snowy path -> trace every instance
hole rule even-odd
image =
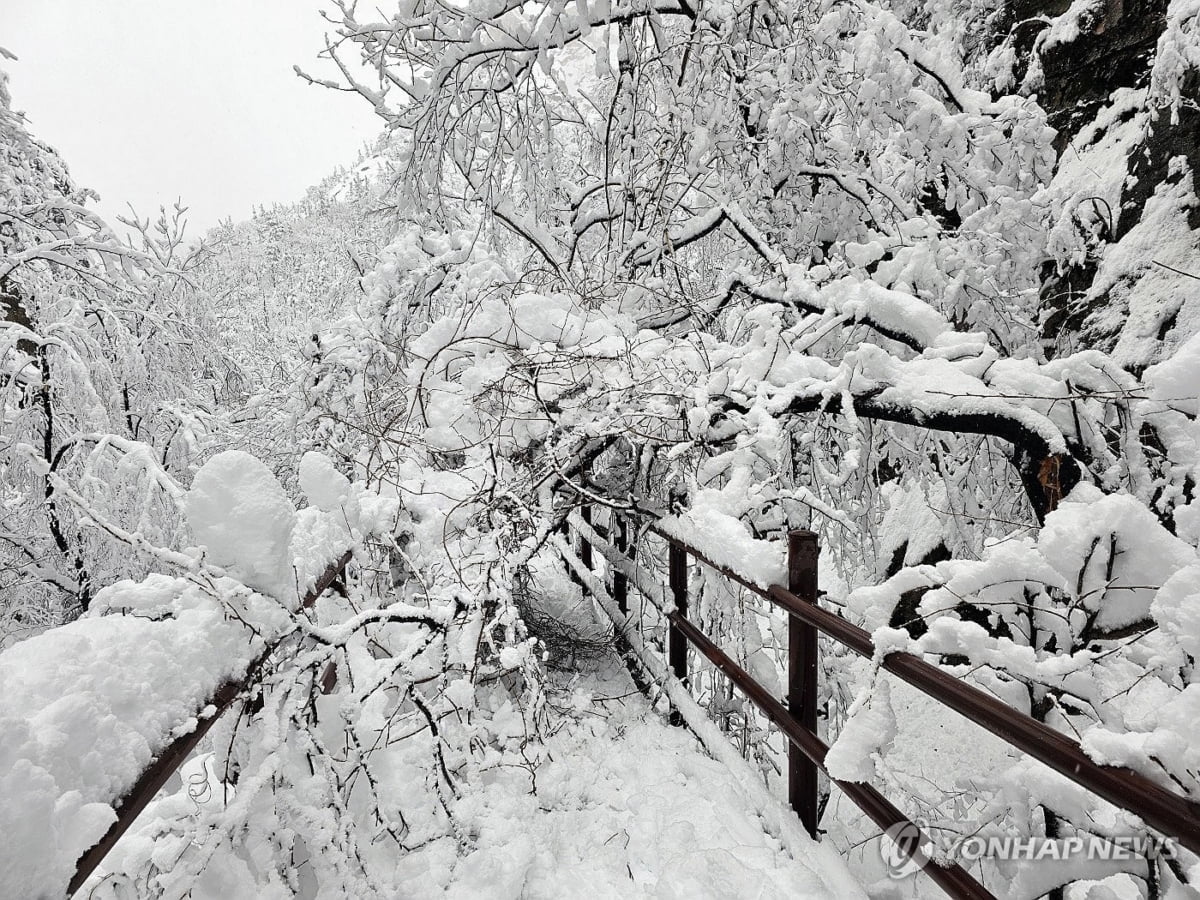
[[[497,781],[481,790],[465,821],[476,837],[477,850],[461,860],[444,860],[448,897],[510,898],[643,897],[668,898],[851,898],[865,896],[836,853],[813,843],[797,828],[788,840],[802,858],[794,858],[765,828],[729,769],[707,756],[689,731],[668,726],[634,687],[616,659],[601,661],[599,670],[582,675],[572,688],[592,694],[592,703],[563,716],[561,729],[547,741],[548,759],[537,768],[537,793],[530,793],[528,773]],[[428,853],[411,854],[414,896],[426,896],[431,860]]]

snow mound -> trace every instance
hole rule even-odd
[[[207,462],[196,475],[186,499],[186,515],[195,540],[206,548],[208,561],[224,568],[251,588],[281,599],[294,594],[290,547],[296,513],[282,486],[266,466],[250,454],[234,450],[220,453]]]
[[[1103,628],[1117,628],[1135,623],[1148,615],[1158,586],[1196,561],[1196,550],[1165,530],[1147,507],[1129,495],[1097,496],[1097,491],[1081,485],[1047,520],[1039,539],[1039,551],[1048,563],[1059,571],[1067,584],[1076,583],[1082,586],[1080,600],[1086,608],[1096,613],[1098,625]],[[1111,559],[1096,550],[1115,540],[1119,552]]]
[[[299,478],[301,489],[311,505],[327,512],[335,511],[347,503],[351,496],[351,482],[337,470],[332,460],[324,454],[310,450],[303,455],[299,467]]]

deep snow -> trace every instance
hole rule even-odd
[[[537,772],[508,768],[457,808],[477,845],[469,855],[457,860],[451,840],[408,855],[403,863],[414,896],[428,896],[440,887],[451,897],[503,900],[578,897],[733,898],[853,898],[866,896],[835,851],[801,837],[803,852],[791,855],[777,836],[770,833],[732,771],[706,754],[691,732],[668,725],[636,689],[615,655],[595,661],[592,670],[563,678],[551,701],[556,704],[554,733],[537,752]]]

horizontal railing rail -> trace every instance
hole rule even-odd
[[[75,895],[145,808],[195,749],[216,722],[250,687],[276,648],[270,645],[251,663],[242,677],[223,683],[206,702],[198,704],[200,709],[214,708],[210,715],[199,717],[195,729],[176,738],[153,759],[135,783],[124,795],[116,807],[117,819],[101,839],[81,856],[76,864],[76,870],[68,886],[68,896]],[[318,598],[342,579],[352,558],[352,551],[347,550],[340,558],[329,565],[301,600],[301,608],[311,608]]]
[[[627,539],[619,548],[608,541],[590,523],[591,516],[572,514],[568,520],[578,533],[590,568],[593,545],[607,559],[615,573],[613,594],[623,614],[628,608],[626,595],[630,582],[652,598],[669,623],[667,654],[674,677],[688,683],[686,647],[688,643],[728,677],[786,735],[789,745],[789,800],[809,833],[817,837],[817,770],[824,771],[828,747],[816,734],[818,631],[866,658],[876,658],[876,648],[869,633],[817,604],[817,535],[800,529],[788,533],[788,585],[760,586],[655,523],[645,527],[669,544],[668,591],[662,591],[651,574],[630,559]],[[1103,799],[1139,817],[1146,825],[1200,854],[1200,805],[1131,769],[1097,764],[1088,757],[1077,742],[914,654],[896,650],[881,657],[881,667]],[[687,570],[689,556],[789,613],[788,694],[786,706],[755,680],[688,619]],[[922,865],[925,861],[919,848],[928,839],[892,804],[867,785],[842,782],[830,779],[885,832],[901,835],[900,851]],[[923,870],[951,896],[964,898],[991,897],[985,888],[957,865],[931,864]],[[630,527],[617,516],[619,534],[627,535]]]

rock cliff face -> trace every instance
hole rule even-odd
[[[1157,43],[1166,23],[1167,0],[1099,0],[1075,4],[1065,0],[1012,0],[1005,5],[1000,23],[1025,67],[1035,66],[1041,74],[1039,97],[1059,135],[1056,144],[1060,154],[1083,126],[1092,121],[1116,89],[1145,86]]]
[[[1054,249],[1042,273],[1043,336],[1050,354],[1087,345],[1114,351],[1125,365],[1137,372],[1160,357],[1164,346],[1173,346],[1200,331],[1200,122],[1200,69],[1196,52],[1179,54],[1178,47],[1200,41],[1200,5],[1173,0],[1007,0],[1000,9],[967,26],[975,34],[967,53],[976,60],[1004,60],[1008,66],[988,66],[997,86],[1036,95],[1058,133],[1059,170],[1053,186],[1081,246]]]

